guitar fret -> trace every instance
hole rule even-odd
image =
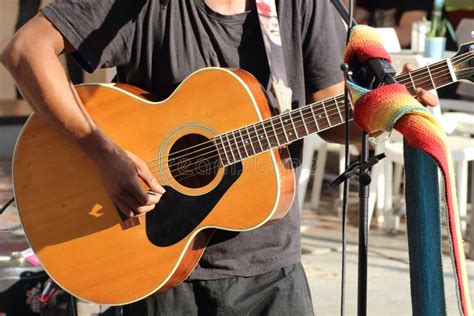
[[[303,122],[304,130],[305,128],[306,135],[310,134],[310,133],[306,125],[305,119],[303,114],[302,111],[302,107],[299,107],[299,111],[301,118]]]
[[[348,109],[347,115],[346,114],[345,110],[345,106],[344,109],[344,123],[346,120],[346,116],[347,116],[348,119],[348,120],[351,119],[351,118],[353,114],[354,108],[351,100],[349,97],[348,102],[348,106],[349,104],[347,111]]]
[[[314,107],[312,104],[310,107],[312,116],[313,116],[318,132],[320,129],[317,118],[316,117],[314,113]]]
[[[214,144],[217,150],[217,151],[219,158],[220,161],[222,165],[224,165],[224,161],[220,151],[219,145],[217,141],[217,136],[213,138],[212,141]]]
[[[277,133],[274,125],[273,118],[270,119],[270,120],[273,130],[273,132],[277,141],[278,147],[282,146],[281,145],[278,134]]]
[[[263,123],[263,121],[257,124],[259,124],[259,130],[261,127],[261,129],[258,136],[262,145],[262,151],[264,151],[270,148],[272,148],[267,140]],[[263,134],[262,132],[263,130]]]
[[[413,93],[414,91],[415,93],[416,87],[416,86],[412,76],[411,72],[408,72],[409,77],[412,84]]]
[[[228,135],[228,133],[225,134],[227,141],[227,142],[229,145],[230,152],[232,156],[233,160],[232,162],[233,162],[237,161],[234,154],[233,149],[230,142]]]
[[[264,121],[263,123],[263,127],[265,132],[265,136],[267,137],[268,143],[269,148],[278,147],[278,138],[276,138],[275,131],[273,128],[272,121],[271,117],[270,119]]]
[[[349,104],[350,106],[348,108],[348,115],[345,115],[344,117],[344,121],[346,117],[346,116],[350,119],[353,113],[353,106],[351,101],[349,98],[348,102],[349,100]]]
[[[439,77],[438,78],[434,78],[436,82],[436,89],[446,86],[446,85],[454,82],[457,81],[456,75],[453,71],[452,66],[450,62],[450,59],[446,59],[442,61],[442,64],[444,64],[440,67],[443,67],[443,75],[435,75]],[[449,72],[449,78],[446,76]],[[470,64],[473,65],[474,65],[474,64]]]
[[[246,143],[242,135],[241,129],[238,130],[241,140],[242,140],[242,142],[246,156],[247,157],[249,157],[250,156],[248,152],[246,147]]]
[[[331,127],[332,126],[330,121],[329,118],[326,108],[323,101],[321,101],[322,106],[326,116],[326,118],[328,122],[329,127]]]
[[[303,111],[304,116],[307,123],[308,129],[311,135],[311,133],[313,133],[317,132],[319,130],[315,120],[314,121],[314,116],[313,112],[312,107],[313,106],[309,105]]]
[[[433,88],[434,90],[436,87],[436,86],[433,80],[433,79],[429,66],[426,66],[426,68],[428,72]]]
[[[288,116],[290,121],[293,128],[295,137],[296,137],[295,140],[296,138],[297,140],[298,136],[297,130],[292,117],[291,112],[287,112],[287,118]],[[289,135],[292,136],[292,132],[290,132]],[[285,119],[286,122],[288,119]]]
[[[238,160],[242,160],[243,158],[240,152],[240,146],[239,146],[237,141],[235,137],[235,131],[232,132],[232,136],[234,140],[234,141],[237,151],[238,154],[240,159]]]
[[[286,139],[286,143],[290,142],[289,141],[288,135],[287,135],[285,126],[281,115],[277,116],[279,117],[281,123],[281,127],[284,133],[284,135]]]
[[[451,58],[447,58],[449,59],[445,59],[446,65],[446,67],[450,74],[451,80],[450,78],[449,82],[454,82],[458,80],[454,70],[453,67],[452,63]]]
[[[258,143],[260,147],[260,151],[258,152],[260,152],[264,151],[263,147],[261,143],[260,138],[258,134],[258,132],[256,128],[256,124],[253,125],[255,131],[255,135],[257,139]]]
[[[222,138],[222,135],[221,135],[217,137],[221,138],[220,139],[221,144],[224,151],[225,156],[227,161],[226,160],[226,164],[229,164],[230,162],[230,161],[229,157],[227,153],[227,149],[225,148],[225,144]]]
[[[334,99],[336,106],[338,112],[342,123],[343,121],[344,123],[344,121],[343,117],[339,108],[339,106],[336,96],[334,96]]]
[[[265,121],[261,123],[263,124],[262,125],[264,133],[265,136],[268,144],[268,149],[272,148],[273,147],[268,136],[265,125]]]
[[[248,137],[253,153],[254,156],[256,153],[255,149],[253,145],[253,141],[250,133],[248,129],[248,126],[245,127],[247,134]]]

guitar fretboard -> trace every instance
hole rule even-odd
[[[298,108],[250,125],[216,136],[214,140],[222,165],[226,166],[271,149],[287,145],[310,134],[316,133],[343,124],[345,119],[344,95],[334,97]],[[450,60],[446,60],[402,74],[395,77],[397,82],[403,84],[412,95],[416,95],[416,89],[421,88],[428,90],[435,89],[450,84],[455,80],[450,72]],[[352,120],[353,106],[349,99],[348,118]]]

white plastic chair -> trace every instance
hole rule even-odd
[[[325,141],[316,134],[314,134],[305,138],[304,141],[303,154],[301,168],[301,172],[298,184],[298,199],[301,210],[304,205],[304,199],[306,195],[307,189],[311,175],[313,158],[314,156],[314,151],[319,149]]]
[[[335,152],[338,156],[338,172],[339,174],[343,172],[345,168],[344,153],[344,145],[331,143],[328,143],[315,134],[306,138],[303,151],[302,169],[298,185],[299,185],[299,193],[298,197],[301,208],[304,206],[304,198],[306,194],[311,174],[313,162],[315,156],[315,152],[318,151],[313,178],[312,187],[309,204],[312,209],[318,209],[320,201],[323,181],[328,174],[326,172],[326,164],[328,152]],[[340,185],[339,192],[339,200],[333,205],[339,205],[342,200],[343,189]],[[350,155],[357,155],[358,152],[355,146],[350,146]],[[338,175],[329,175],[332,177],[336,177]]]
[[[448,136],[448,143],[450,147],[453,162],[454,166],[457,195],[459,206],[459,213],[462,221],[461,223],[463,232],[466,232],[467,222],[467,212],[468,166],[468,162],[474,161],[474,139],[470,137],[460,136]],[[389,163],[385,170],[387,175],[392,174],[394,180],[393,182],[394,188],[400,188],[402,177],[402,170],[404,162],[403,157],[403,144],[398,133],[394,132],[395,141],[390,141],[385,144],[385,149]],[[399,221],[399,216],[393,214],[393,201],[389,195],[385,195],[384,212],[387,229],[398,229]],[[434,111],[436,116],[440,118],[440,110],[438,106]],[[470,180],[474,186],[474,170]],[[471,191],[471,201],[474,201],[474,190]],[[392,173],[391,163],[395,163],[395,168]],[[473,216],[471,214],[471,228],[474,224],[472,220]],[[385,183],[390,186],[390,181]]]
[[[456,102],[452,100],[446,100],[442,99],[440,101],[444,109],[459,110],[463,112],[451,112],[443,113],[443,123],[451,128],[450,133],[459,137],[466,138],[471,140],[471,147],[467,146],[461,154],[466,156],[467,161],[472,154],[469,150],[472,146],[474,134],[474,102],[465,100],[455,100]],[[474,259],[474,164],[471,164],[471,190],[470,194],[467,191],[468,166],[466,161],[465,163],[458,165],[456,171],[459,175],[458,181],[461,182],[457,185],[462,188],[460,192],[458,192],[460,204],[467,195],[469,194],[471,198],[470,222],[468,234],[466,236],[470,243],[470,250],[468,254],[469,258]],[[461,205],[460,212],[464,212],[463,205]]]

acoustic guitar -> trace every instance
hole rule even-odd
[[[186,279],[198,262],[214,230],[247,231],[282,218],[287,212],[295,196],[295,177],[286,145],[308,135],[342,124],[346,120],[342,95],[273,116],[257,80],[245,71],[216,68],[206,68],[189,75],[169,98],[161,102],[150,101],[146,92],[134,87],[120,84],[89,84],[77,86],[77,91],[87,110],[101,129],[119,145],[141,157],[167,191],[154,210],[141,217],[122,218],[105,191],[97,168],[74,142],[70,141],[36,114],[32,114],[22,131],[16,146],[13,163],[14,191],[22,223],[29,242],[49,275],[63,288],[80,299],[102,304],[124,304],[134,302],[158,291],[166,291]],[[463,45],[455,56],[396,77],[414,95],[415,88],[434,89],[462,80],[472,81],[474,74],[473,43]],[[347,115],[352,117],[352,107]]]

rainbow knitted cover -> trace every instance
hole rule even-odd
[[[394,128],[399,131],[410,145],[427,153],[436,161],[442,173],[445,185],[444,195],[448,214],[448,223],[454,267],[455,271],[460,309],[464,315],[472,315],[472,309],[468,287],[465,261],[458,209],[458,205],[455,196],[454,175],[450,153],[445,132],[434,116],[430,113],[414,98],[410,94],[404,86],[400,84],[384,85],[371,91],[361,87],[352,82],[347,82],[354,106],[354,120],[362,129],[370,134],[374,134],[378,132],[389,132]],[[381,39],[377,32],[368,26],[358,25],[352,29],[349,43],[344,56],[345,62],[350,63],[355,61],[362,62],[371,58],[383,58],[390,61],[390,57],[383,47]]]

